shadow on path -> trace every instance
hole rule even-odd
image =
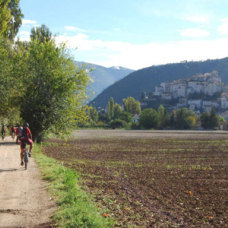
[[[7,142],[2,141],[0,144],[1,145],[12,146],[19,145],[15,143],[17,142],[11,142],[5,141]]]
[[[16,171],[18,170],[14,168],[11,168],[7,169],[0,169],[0,173],[3,172],[11,172]]]

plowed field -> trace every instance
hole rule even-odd
[[[140,137],[129,138],[125,137],[101,138],[90,137],[66,141],[54,140],[48,140],[49,145],[45,146],[45,153],[49,156],[57,159],[63,161],[65,165],[77,170],[82,174],[81,179],[81,185],[94,196],[96,202],[102,208],[108,209],[108,213],[102,214],[105,216],[111,216],[118,222],[115,226],[152,227],[224,227],[228,226],[228,140],[223,136],[220,140],[219,136],[208,135],[200,139],[192,137],[189,140],[188,137],[182,138],[174,137],[163,138],[161,137],[144,139]]]

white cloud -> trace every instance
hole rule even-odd
[[[191,15],[189,16],[184,17],[181,19],[188,21],[196,23],[203,23],[201,24],[208,23],[210,20],[210,16],[206,15]]]
[[[83,30],[77,27],[73,26],[65,26],[64,28],[69,31],[75,31],[82,32]]]
[[[220,58],[228,56],[227,52],[228,48],[228,39],[206,40],[190,40],[170,42],[162,43],[156,42],[144,44],[139,44],[137,45],[126,42],[108,41],[96,40],[90,39],[90,37],[84,34],[80,34],[71,37],[63,36],[57,37],[57,42],[67,42],[67,46],[70,48],[78,48],[77,60],[85,61],[109,67],[112,66],[122,66],[134,69],[138,69],[149,66],[154,65],[178,62],[185,60],[191,61],[192,60],[200,60]],[[88,59],[80,59],[80,53],[85,53],[89,56]],[[96,56],[93,60],[89,57]],[[103,60],[99,60],[100,55]]]
[[[23,25],[36,25],[37,23],[37,21],[33,20],[23,19],[22,22]]]
[[[228,35],[228,18],[226,22],[224,20],[224,23],[218,27],[218,32],[222,35]]]
[[[211,33],[206,30],[195,28],[189,28],[191,29],[187,29],[180,32],[182,36],[187,37],[197,38],[202,37],[206,37],[210,35],[210,34]]]

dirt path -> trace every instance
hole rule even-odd
[[[38,168],[33,159],[33,158],[30,159],[28,165],[28,170],[25,170],[24,167],[20,166],[19,150],[19,146],[14,143],[11,138],[7,137],[4,142],[0,141],[0,228],[15,227],[27,227],[32,228],[37,227],[50,227],[50,217],[53,213],[54,209],[54,203],[48,194],[46,189],[45,184],[41,179],[40,173]]]

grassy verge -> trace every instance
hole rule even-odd
[[[106,213],[99,211],[95,204],[92,200],[90,196],[80,189],[78,182],[80,174],[70,169],[65,167],[57,161],[55,159],[49,158],[42,153],[42,147],[37,145],[34,148],[34,156],[37,163],[41,170],[44,179],[48,181],[50,193],[57,203],[58,207],[54,215],[53,216],[53,220],[57,227],[99,227],[97,228],[106,227],[113,227],[114,223],[111,219],[106,216]]]

